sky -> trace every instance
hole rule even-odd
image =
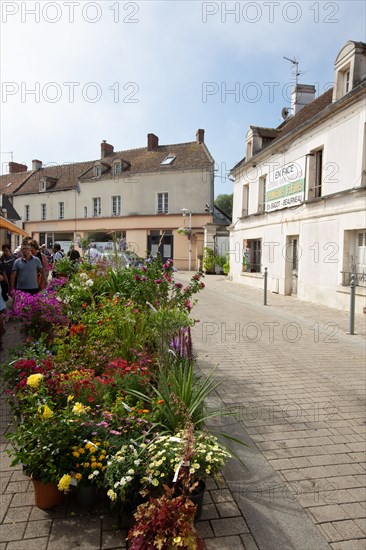
[[[332,85],[335,58],[347,40],[365,41],[365,1],[259,1],[229,2],[172,0],[122,1],[3,1],[1,5],[1,60],[0,137],[1,173],[6,173],[9,160],[31,165],[32,158],[42,160],[45,165],[99,159],[101,141],[105,139],[118,151],[146,146],[148,133],[157,134],[160,145],[194,141],[198,127],[205,129],[205,142],[216,164],[215,195],[232,192],[232,183],[228,178],[230,169],[245,156],[245,137],[249,125],[276,127],[282,122],[281,113],[283,107],[290,107],[290,90],[295,80],[294,64],[283,57],[299,62],[299,82],[316,85],[317,97]]]

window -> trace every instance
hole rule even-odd
[[[242,189],[242,217],[248,216],[249,196],[249,185],[244,185]]]
[[[346,70],[344,74],[344,92],[345,94],[349,92],[350,90],[350,70]]]
[[[365,229],[353,231],[345,231],[344,252],[342,277],[342,284],[349,287],[351,280],[351,275],[354,274],[355,278],[356,286],[366,287],[366,227]]]
[[[87,218],[88,216],[88,211],[87,206],[84,206],[84,218]]]
[[[120,216],[121,214],[121,196],[119,195],[117,196],[112,196],[112,216]]]
[[[95,198],[93,198],[93,217],[97,217],[101,216],[101,198],[99,197]]]
[[[167,214],[168,212],[168,193],[158,193],[157,198],[157,213],[160,214]]]
[[[244,240],[243,245],[243,262],[242,269],[244,272],[255,273],[261,273],[261,239],[252,239],[250,240]]]
[[[47,182],[46,178],[41,178],[39,184],[39,191],[41,192],[45,192],[47,189]]]
[[[95,177],[100,177],[102,172],[101,167],[100,165],[96,165],[94,169]]]
[[[25,205],[24,210],[24,219],[25,221],[29,221],[30,219],[30,205]]]
[[[168,155],[161,163],[161,165],[171,165],[175,159],[177,157],[174,155]]]
[[[323,148],[318,150],[312,151],[309,155],[309,184],[308,197],[309,199],[318,198],[322,196],[322,188],[323,154]]]
[[[264,213],[265,211],[266,195],[266,183],[267,177],[266,175],[264,176],[259,178],[258,195],[258,213]]]
[[[58,205],[58,219],[62,220],[63,218],[64,220],[64,202],[59,202]]]
[[[114,164],[114,168],[113,172],[115,176],[116,176],[120,175],[122,170],[121,163],[122,162],[117,162]]]
[[[41,220],[43,221],[47,219],[47,210],[46,205],[47,204],[43,203],[41,205]]]

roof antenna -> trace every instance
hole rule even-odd
[[[284,59],[288,61],[292,64],[293,74],[295,77],[295,83],[296,87],[298,83],[298,77],[304,72],[300,71],[299,70],[299,60],[296,60],[295,56],[294,59],[291,59],[287,57],[283,56]]]

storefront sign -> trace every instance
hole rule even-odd
[[[293,162],[270,171],[267,186],[265,200],[265,211],[270,212],[276,210],[299,205],[304,201],[305,183],[305,156]]]

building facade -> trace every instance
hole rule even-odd
[[[315,87],[298,84],[294,89],[290,114],[278,128],[249,127],[246,139],[246,157],[231,170],[234,177],[233,221],[230,233],[231,274],[234,281],[263,288],[263,270],[268,269],[268,290],[286,295],[296,295],[301,299],[345,310],[349,310],[351,273],[355,274],[356,286],[356,311],[362,313],[365,304],[366,286],[366,94],[366,43],[348,41],[336,57],[334,72],[334,86],[315,100]]]
[[[67,250],[71,244],[78,246],[86,238],[108,248],[116,240],[142,257],[159,252],[163,258],[173,258],[179,269],[197,268],[203,253],[204,239],[204,226],[212,221],[214,194],[214,162],[204,142],[204,130],[199,129],[194,142],[169,145],[159,145],[159,138],[153,134],[147,134],[147,147],[116,152],[113,146],[105,141],[101,143],[100,158],[92,161],[53,166],[46,166],[39,160],[32,160],[32,170],[28,170],[26,166],[15,162],[9,163],[9,174],[0,177],[0,191],[8,196],[22,220],[22,229],[34,238],[50,246],[57,241]]]

